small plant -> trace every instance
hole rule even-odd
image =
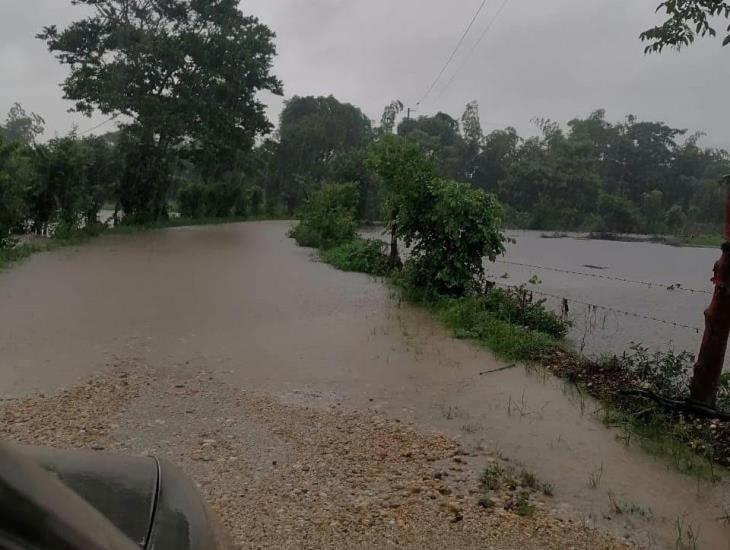
[[[496,490],[500,488],[504,471],[498,464],[495,463],[488,466],[483,473],[480,480],[485,490]]]
[[[518,496],[517,500],[515,504],[515,510],[518,515],[524,517],[530,517],[534,514],[535,510],[535,506],[530,503],[530,496],[528,492],[521,492]]]
[[[528,281],[528,283],[534,285],[538,285],[542,283],[542,281],[537,275],[533,275]]]
[[[604,471],[604,467],[602,463],[599,467],[595,468],[594,470],[589,473],[589,477],[588,481],[591,488],[595,489],[600,485]]]
[[[536,489],[538,484],[536,475],[532,472],[523,469],[520,473],[520,483],[525,487],[532,489]]]
[[[550,497],[554,495],[554,485],[548,482],[546,482],[542,484],[541,488],[543,495]]]
[[[609,491],[608,496],[611,510],[617,515],[625,514],[632,515],[639,515],[646,518],[651,518],[653,515],[650,509],[648,511],[636,504],[619,500],[615,493]]]
[[[486,509],[492,509],[495,507],[495,503],[490,497],[485,495],[480,498],[478,502],[479,506]]]
[[[677,536],[675,543],[675,550],[695,550],[698,548],[699,536],[692,524],[685,524],[681,517],[677,517],[675,524],[675,528]]]

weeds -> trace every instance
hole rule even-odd
[[[653,517],[651,510],[646,510],[634,503],[625,502],[618,499],[618,498],[613,492],[609,491],[608,496],[611,510],[617,515],[625,514],[630,515],[639,515],[645,518],[649,519]]]
[[[536,475],[532,472],[523,469],[520,473],[520,481],[523,487],[527,487],[531,489],[536,489],[538,484]]]
[[[548,482],[546,482],[542,484],[541,488],[543,495],[550,497],[554,495],[554,485]]]
[[[493,509],[495,506],[495,502],[488,496],[483,496],[479,499],[478,503],[482,508],[489,509]]]
[[[588,483],[591,488],[596,489],[600,485],[604,471],[604,467],[602,463],[601,465],[593,470],[589,474]]]
[[[530,494],[524,491],[519,493],[517,500],[515,504],[515,510],[517,514],[523,517],[530,517],[534,514],[535,510],[535,506],[530,503]]]
[[[692,524],[685,524],[682,518],[678,517],[675,521],[675,529],[677,536],[675,543],[675,550],[696,550],[698,547],[699,539],[699,535]]]
[[[487,467],[483,473],[480,480],[485,490],[496,490],[501,487],[502,477],[504,474],[504,470],[496,463]]]

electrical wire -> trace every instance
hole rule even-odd
[[[466,38],[488,1],[489,0],[482,0],[481,4],[472,18],[469,24],[456,45],[448,59],[434,80],[416,105],[420,105],[428,96],[432,92],[460,49]]]
[[[474,44],[462,63],[453,74],[449,81],[443,87],[438,97],[440,99],[469,61],[478,47],[487,35],[495,23],[507,6],[510,0],[504,0],[495,14],[483,31],[479,38]]]

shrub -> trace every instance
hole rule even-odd
[[[493,313],[485,308],[481,297],[462,297],[449,299],[440,303],[440,316],[444,323],[452,329],[459,338],[472,338],[486,345],[496,353],[508,359],[521,360],[531,360],[536,359],[546,352],[559,347],[559,341],[549,334],[522,326],[500,319]]]
[[[324,261],[343,271],[360,272],[374,275],[383,276],[388,274],[388,259],[384,252],[384,245],[381,241],[375,240],[356,239],[322,252],[321,256]]]
[[[357,185],[352,183],[325,184],[308,198],[300,213],[300,222],[291,234],[300,246],[317,247],[324,249],[331,248],[354,239],[357,231],[356,212],[359,197]]]
[[[627,352],[613,358],[616,367],[632,376],[638,384],[665,396],[670,397],[682,398],[688,394],[694,357],[688,352],[659,351],[651,354],[647,348],[639,344],[633,344]]]
[[[493,260],[504,251],[505,238],[501,230],[501,208],[495,197],[469,185],[450,180],[434,179],[427,187],[430,198],[428,210],[423,212],[419,221],[411,227],[410,236],[414,244],[408,262],[411,266],[412,283],[418,286],[431,288],[441,294],[460,296],[474,289],[481,289],[484,284],[484,257]]]
[[[524,287],[516,289],[492,289],[482,296],[474,299],[476,303],[502,320],[524,326],[550,335],[558,339],[565,338],[570,327],[570,322],[545,308],[545,299],[534,301],[532,293]]]

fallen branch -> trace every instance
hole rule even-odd
[[[518,365],[514,364],[512,364],[499,368],[482,372],[479,373],[480,377],[482,375],[494,373],[503,371],[514,368]]]
[[[650,399],[668,409],[695,415],[704,418],[709,418],[730,421],[730,414],[689,400],[674,400],[659,395],[652,391],[643,389],[620,390],[619,395],[630,396],[637,396]]]

